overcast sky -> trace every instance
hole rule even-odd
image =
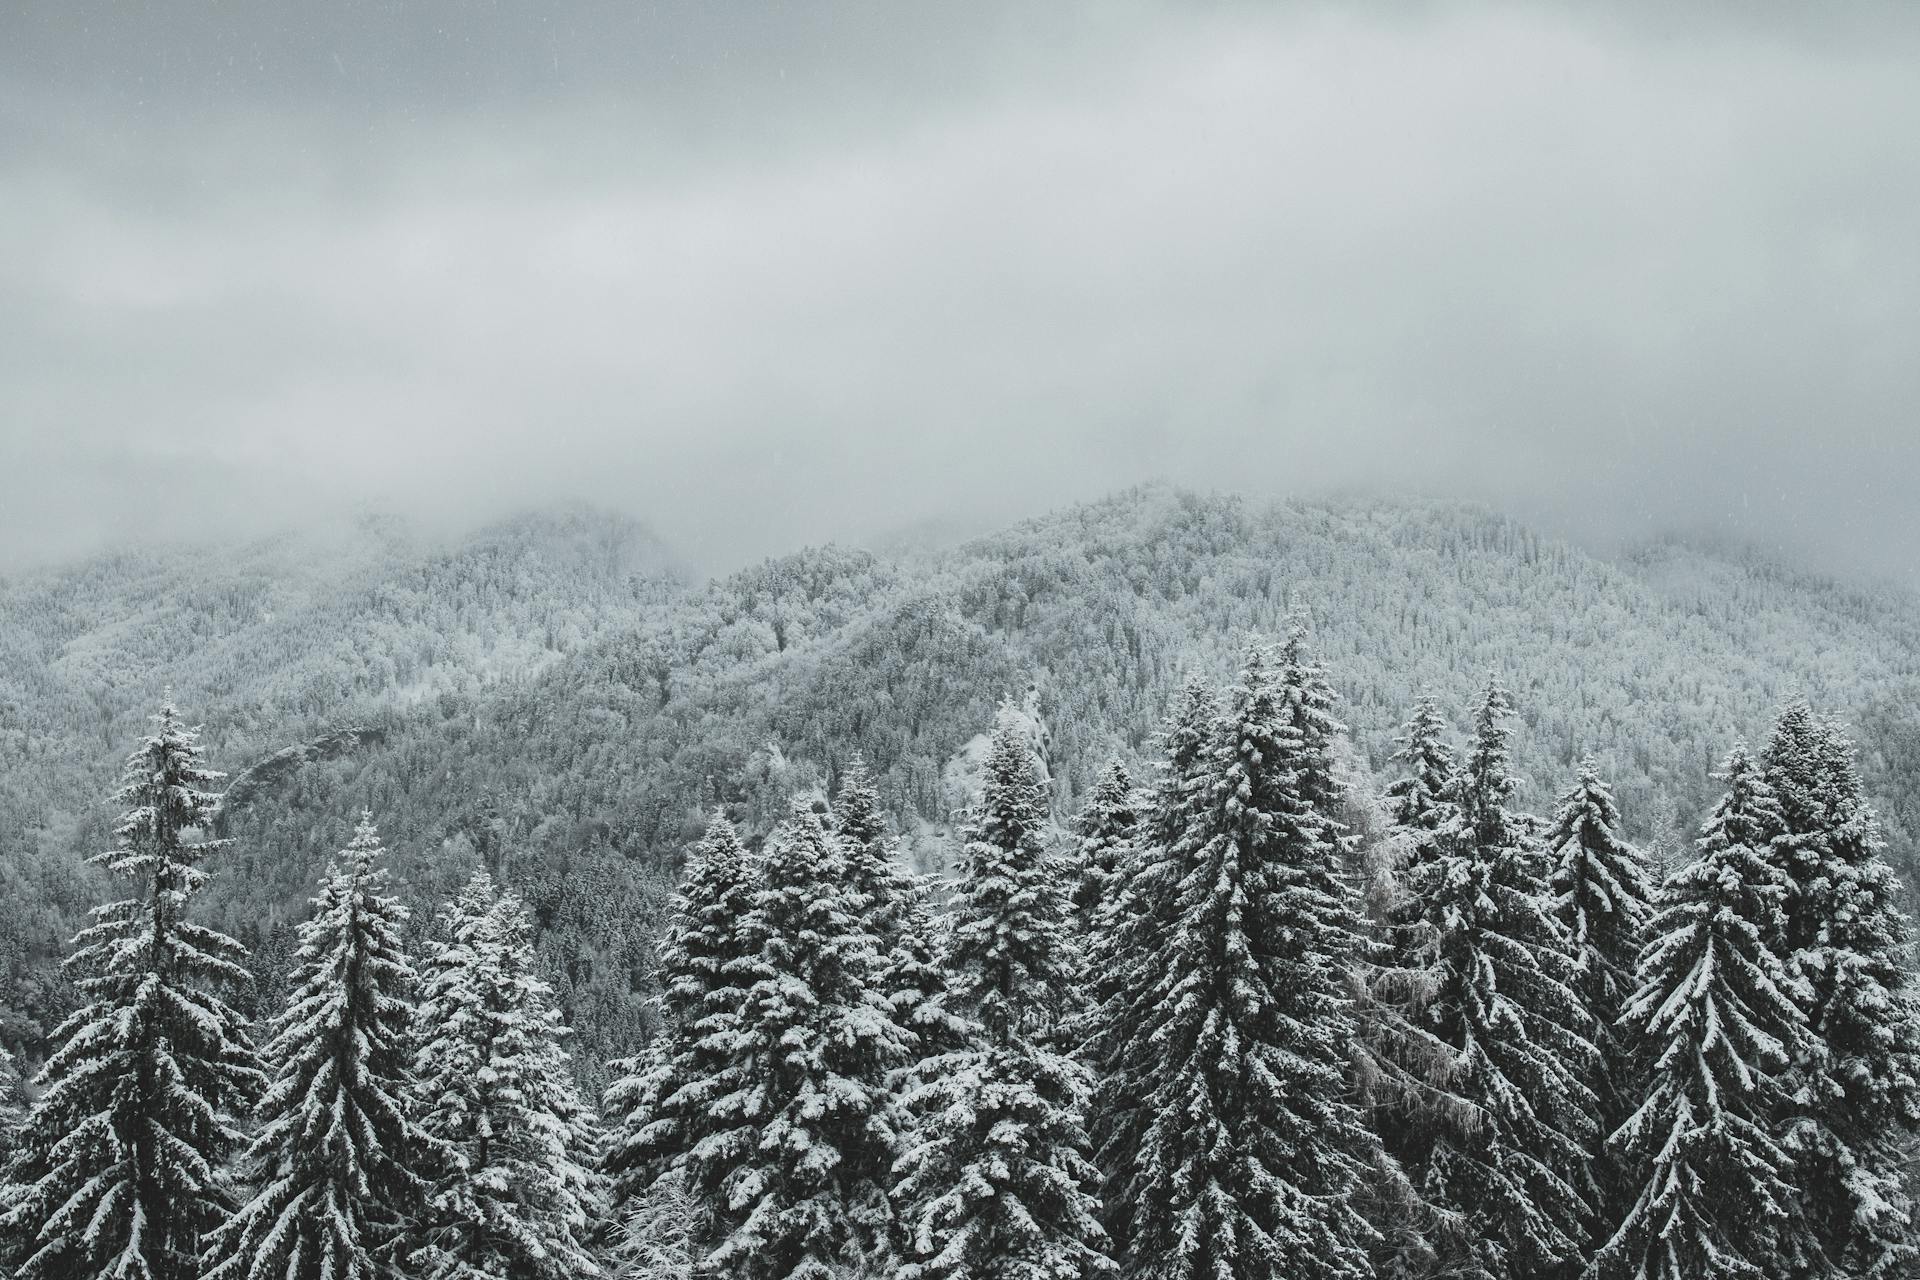
[[[1610,5],[963,3],[581,0],[197,4],[15,0],[0,18],[0,563],[35,563],[131,537],[254,531],[369,500],[458,520],[570,497],[631,509],[706,567],[933,519],[983,526],[1155,477],[1265,496],[1365,484],[1481,499],[1587,538],[1713,528],[1845,568],[1914,580],[1920,533],[1920,20],[1915,5],[1631,4]]]

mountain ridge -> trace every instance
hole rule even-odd
[[[1703,813],[1711,770],[1735,735],[1758,735],[1779,700],[1800,691],[1856,727],[1869,789],[1883,809],[1895,864],[1912,880],[1920,806],[1920,596],[1826,580],[1770,562],[1667,543],[1609,562],[1477,504],[1355,496],[1269,503],[1153,485],[1068,507],[899,563],[851,546],[807,548],[697,582],[640,526],[581,511],[509,521],[442,553],[376,530],[380,549],[337,590],[280,551],[235,554],[243,573],[189,564],[172,590],[148,571],[79,573],[80,603],[34,614],[13,584],[0,588],[0,762],[0,888],[31,904],[21,923],[0,926],[0,966],[39,974],[18,1021],[42,1025],[60,1001],[46,968],[95,890],[77,861],[106,836],[98,794],[166,680],[230,772],[349,726],[368,734],[348,751],[289,755],[231,830],[237,842],[207,906],[266,955],[360,807],[375,810],[411,896],[426,904],[480,861],[519,883],[537,912],[543,949],[590,1062],[612,1057],[644,1035],[652,934],[679,853],[716,806],[763,832],[795,790],[831,785],[854,754],[865,757],[918,858],[935,864],[956,802],[949,766],[1005,699],[1031,696],[1051,727],[1058,809],[1070,812],[1109,753],[1144,759],[1170,694],[1188,674],[1224,678],[1244,644],[1308,618],[1363,765],[1385,776],[1396,730],[1417,694],[1432,688],[1455,719],[1491,670],[1513,688],[1525,802],[1544,809],[1582,754],[1599,757],[1636,835],[1677,843]],[[75,608],[110,631],[111,643],[83,644],[99,686],[48,699],[50,641]],[[278,621],[221,627],[298,588],[313,597]],[[119,613],[157,599],[161,612],[129,627]]]

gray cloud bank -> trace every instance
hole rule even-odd
[[[1816,21],[1794,6],[1621,7],[1603,19],[1549,6],[651,5],[569,0],[551,5],[25,5],[0,24],[0,564],[32,563],[132,537],[250,531],[367,499],[450,518],[575,496],[631,509],[712,567],[830,537],[857,538],[933,516],[988,523],[1152,477],[1263,494],[1368,484],[1480,498],[1585,537],[1703,527],[1911,582],[1920,548],[1920,33],[1905,9],[1852,5]]]

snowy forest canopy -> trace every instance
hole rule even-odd
[[[20,906],[0,922],[0,1028],[13,1151],[1,1256],[28,1275],[530,1275],[1305,1275],[1901,1275],[1912,1262],[1905,1177],[1916,1110],[1904,877],[1912,876],[1916,602],[1794,574],[1746,556],[1667,544],[1610,566],[1469,508],[1354,501],[1274,508],[1149,489],[945,552],[809,552],[700,587],[635,527],[585,514],[515,523],[450,551],[420,549],[392,524],[361,525],[324,565],[297,544],[109,559],[0,590],[6,648],[0,884]],[[168,718],[133,758],[111,808],[100,765],[170,683],[206,734]]]
[[[480,869],[446,905],[417,965],[370,812],[330,865],[298,935],[285,998],[257,1027],[229,1000],[251,986],[243,945],[192,917],[219,857],[217,775],[172,706],[125,763],[114,846],[93,858],[136,895],[96,908],[67,960],[82,998],[28,1089],[0,1056],[0,1253],[21,1276],[288,1277],[428,1276],[1053,1277],[1828,1277],[1905,1275],[1920,1254],[1909,1179],[1920,1120],[1920,1005],[1912,988],[1910,928],[1843,730],[1800,701],[1783,708],[1760,752],[1733,744],[1693,853],[1662,870],[1623,837],[1614,795],[1589,759],[1546,819],[1514,808],[1509,695],[1490,678],[1459,745],[1430,698],[1413,708],[1384,794],[1355,772],[1332,690],[1297,626],[1281,649],[1252,646],[1228,689],[1190,680],[1164,726],[1150,783],[1110,760],[1061,840],[1034,716],[1008,706],[993,726],[952,868],[937,878],[907,872],[864,763],[850,765],[832,796],[802,790],[757,850],[718,812],[690,856],[660,943],[661,1025],[594,1107],[583,1099],[522,901]]]

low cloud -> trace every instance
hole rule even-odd
[[[856,539],[931,516],[996,521],[1152,477],[1263,494],[1369,484],[1484,499],[1583,537],[1633,537],[1667,527],[1715,529],[1858,571],[1909,576],[1919,555],[1920,405],[1920,155],[1920,56],[1904,26],[1815,32],[1767,21],[1670,27],[1554,9],[1440,6],[1390,17],[1313,8],[1119,9],[1036,32],[991,9],[965,32],[889,27],[841,46],[812,31],[791,50],[730,28],[700,30],[701,58],[629,87],[604,64],[574,84],[527,89],[506,73],[533,55],[498,49],[478,91],[437,63],[407,110],[404,67],[365,67],[365,50],[340,36],[364,95],[325,77],[247,75],[226,95],[186,82],[130,102],[124,82],[15,83],[3,109],[21,144],[0,156],[0,507],[2,558],[24,564],[132,537],[237,533],[368,500],[457,519],[572,496],[630,508],[714,568],[829,536]],[[924,44],[952,41],[950,66]]]

